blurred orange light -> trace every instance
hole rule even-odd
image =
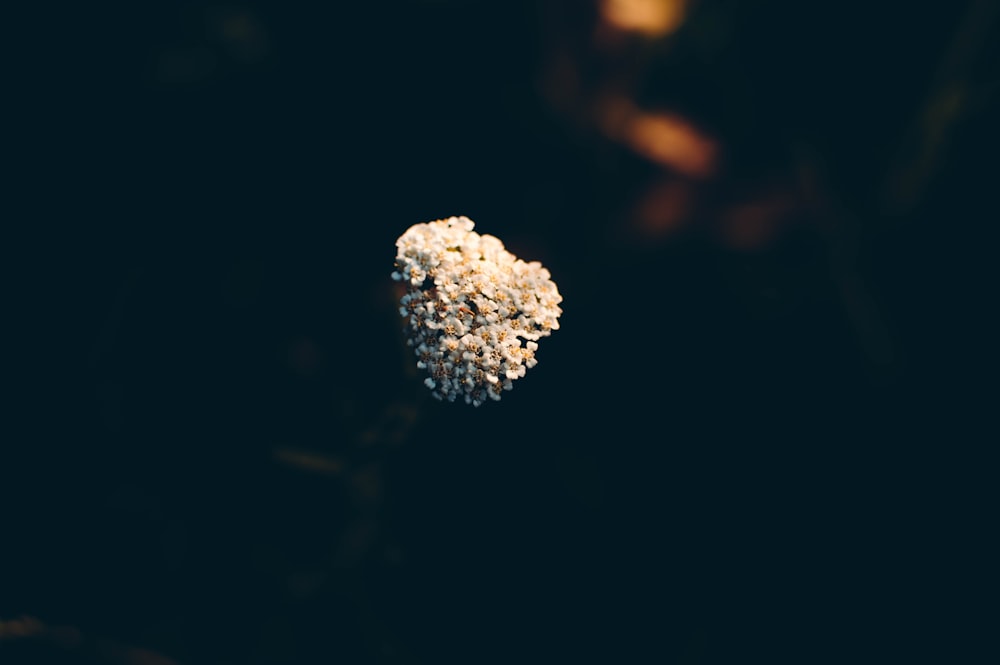
[[[634,211],[634,223],[637,231],[643,236],[649,238],[664,237],[676,231],[692,217],[697,202],[694,188],[691,183],[669,175],[646,190],[636,203]]]
[[[599,7],[601,19],[610,27],[625,32],[632,32],[651,37],[660,37],[674,32],[684,21],[688,0],[601,0]]]
[[[707,178],[715,172],[719,149],[716,142],[695,128],[683,118],[669,113],[638,113],[630,119],[625,128],[625,140],[633,150],[649,159],[684,175],[696,178]]]

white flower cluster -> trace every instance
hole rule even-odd
[[[525,375],[527,369],[536,365],[537,341],[559,328],[561,297],[547,270],[538,262],[525,263],[506,250],[498,238],[473,232],[474,222],[463,216],[413,225],[397,241],[396,269],[392,279],[406,283],[408,289],[401,299],[400,315],[408,318],[408,341],[418,358],[417,367],[430,374],[424,381],[436,398],[454,402],[461,395],[465,402],[479,407],[487,398],[499,400],[503,390],[511,390],[513,381]]]

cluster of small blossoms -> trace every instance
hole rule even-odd
[[[391,274],[394,280],[403,282],[408,289],[401,299],[399,313],[407,319],[407,341],[418,357],[417,366],[429,375],[424,381],[435,398],[452,402],[462,395],[466,403],[479,406],[488,398],[496,400],[536,363],[537,341],[559,328],[561,297],[547,270],[538,262],[524,262],[506,250],[498,238],[473,232],[474,222],[464,216],[413,225],[397,241],[396,271]]]

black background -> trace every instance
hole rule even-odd
[[[10,128],[19,147],[8,221],[34,238],[8,287],[30,307],[7,326],[27,334],[8,348],[19,369],[4,446],[5,508],[0,620],[28,615],[192,663],[680,662],[685,663],[970,661],[990,616],[979,611],[988,510],[983,431],[987,254],[976,230],[994,222],[992,101],[965,114],[918,207],[892,219],[878,213],[875,191],[968,5],[941,7],[701,3],[729,21],[729,43],[713,60],[670,62],[648,80],[649,93],[684,108],[729,140],[742,172],[783,159],[788,135],[802,136],[820,158],[854,230],[849,254],[878,311],[878,322],[852,320],[832,267],[830,237],[803,222],[757,253],[733,251],[694,231],[655,246],[620,241],[620,210],[650,167],[624,152],[588,144],[540,99],[538,81],[552,27],[541,4],[469,1],[326,5],[158,3],[50,10],[12,60],[13,80],[27,86],[7,102],[21,113]],[[402,344],[390,278],[395,240],[410,224],[465,213],[523,258],[544,261],[565,298],[562,329],[541,344],[539,365],[500,402],[475,409],[430,401]],[[288,448],[338,460],[330,473],[281,463]],[[995,82],[996,39],[973,76]],[[863,330],[883,330],[887,347],[870,351]],[[235,15],[251,22],[234,38],[222,26]]]

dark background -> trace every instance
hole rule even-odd
[[[984,420],[988,258],[978,230],[995,222],[997,30],[991,3],[957,2],[918,8],[909,3],[700,2],[690,5],[685,24],[661,42],[621,41],[602,51],[591,39],[600,14],[585,2],[427,1],[335,4],[151,2],[124,9],[86,4],[33,17],[11,63],[17,153],[8,219],[38,246],[8,285],[30,308],[7,324],[26,336],[8,347],[19,370],[4,447],[0,661],[72,657],[100,662],[286,663],[675,662],[974,662],[990,621],[980,569],[989,532]],[[544,262],[564,295],[562,329],[541,344],[539,365],[500,402],[476,409],[429,400],[402,340],[390,274],[396,238],[411,224],[464,213],[524,259]],[[594,128],[604,89],[623,89],[641,107],[673,109],[701,128],[725,155],[708,178],[679,176]],[[735,242],[716,221],[766,187],[761,174],[792,194],[778,227],[750,242]],[[636,199],[661,180],[697,193],[698,206],[667,233],[636,225]],[[582,93],[559,98],[546,71],[567,54]],[[13,630],[20,616],[65,629]]]

